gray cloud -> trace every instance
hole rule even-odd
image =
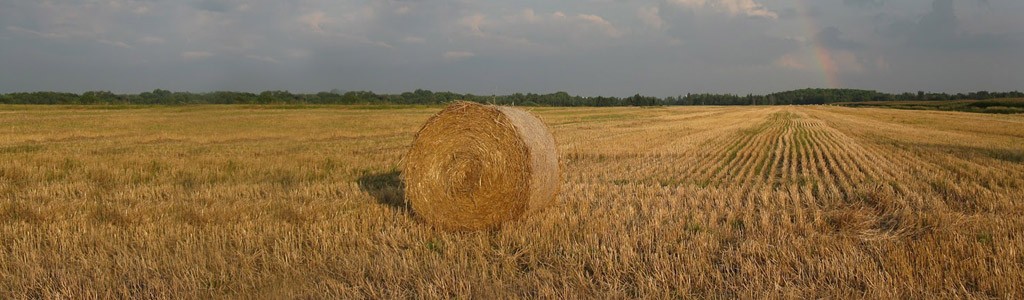
[[[200,0],[196,1],[192,4],[195,8],[208,11],[221,13],[226,12],[234,6],[230,5],[227,1],[221,0]]]
[[[882,31],[894,37],[905,39],[908,44],[916,47],[934,50],[987,50],[1013,48],[1021,45],[1019,35],[969,32],[962,29],[962,24],[956,14],[953,0],[934,0],[928,13],[917,20],[897,20]]]
[[[420,88],[478,93],[539,92],[567,91],[576,94],[625,96],[640,93],[663,96],[705,91],[745,93],[822,86],[821,74],[812,41],[833,50],[845,85],[888,90],[945,89],[1020,89],[1020,36],[1024,22],[1015,16],[1024,10],[1024,3],[1013,0],[991,0],[985,5],[954,6],[951,0],[919,0],[884,3],[885,13],[867,9],[848,9],[848,5],[876,5],[881,1],[815,1],[802,8],[783,0],[664,0],[657,3],[628,1],[494,2],[459,0],[420,1],[234,0],[155,1],[117,0],[70,2],[0,0],[0,93],[35,90],[140,92],[157,88],[199,91],[226,89],[252,91],[275,89],[309,92],[333,89],[398,92]]]
[[[761,18],[730,18],[719,15],[703,16],[690,10],[666,9],[664,13],[666,21],[669,25],[668,34],[679,40],[679,50],[701,63],[714,66],[731,67],[739,65],[745,65],[749,66],[771,64],[775,59],[784,54],[796,50],[799,45],[798,41],[769,34],[767,29],[777,21]],[[757,51],[750,51],[756,47]]]
[[[850,5],[848,6],[867,7],[876,7],[881,6],[884,2],[884,0],[842,0],[843,4]]]
[[[862,44],[851,40],[845,39],[841,30],[835,27],[830,26],[818,32],[814,37],[818,44],[831,49],[848,50],[858,50],[864,47]]]

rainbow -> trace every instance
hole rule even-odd
[[[821,44],[815,37],[818,31],[820,30],[814,19],[810,14],[806,2],[809,0],[795,0],[797,10],[804,22],[805,29],[810,39],[811,44],[813,48],[826,85],[830,88],[838,88],[842,87],[838,74],[838,68],[833,57],[828,48]]]

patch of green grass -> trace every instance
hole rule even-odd
[[[703,230],[702,226],[698,223],[691,221],[689,221],[685,226],[685,230],[691,234],[695,234],[700,232]]]
[[[971,102],[965,105],[966,106],[984,108],[996,107],[1011,108],[1015,108],[1024,109],[1024,99],[993,99],[991,100],[986,100]]]
[[[1007,114],[1024,113],[1024,99],[990,99],[988,100],[960,100],[938,101],[884,101],[852,102],[834,103],[837,105],[851,107],[863,107],[888,108],[910,110],[927,110],[956,111],[982,113]]]
[[[1024,113],[1024,108],[995,106],[993,107],[988,107],[974,111],[975,110],[968,110],[971,112],[989,113],[998,114],[1011,114]]]
[[[440,254],[443,248],[443,245],[441,241],[435,240],[431,240],[427,241],[424,246],[429,250],[436,253]]]
[[[983,244],[990,245],[993,243],[993,237],[991,233],[987,232],[981,232],[976,235],[976,239],[979,243]]]
[[[997,150],[991,149],[986,151],[990,157],[1001,160],[1009,162],[1024,163],[1024,151],[1017,151]]]

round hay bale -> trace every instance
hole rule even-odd
[[[554,139],[548,129],[537,117],[526,111],[514,108],[479,104],[471,102],[457,101],[429,119],[419,131],[405,160],[403,175],[405,182],[405,195],[415,214],[431,224],[445,229],[468,230],[491,228],[541,208],[553,201],[559,191],[560,175],[557,151]]]

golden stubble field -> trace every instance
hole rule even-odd
[[[562,191],[557,202],[540,213],[490,232],[450,233],[424,226],[405,208],[400,181],[401,160],[418,127],[439,108],[185,106],[181,107],[135,108],[0,106],[0,299],[41,298],[464,298],[659,298],[866,297],[873,298],[1024,297],[1024,116],[829,107],[534,108],[554,131],[564,167]]]

